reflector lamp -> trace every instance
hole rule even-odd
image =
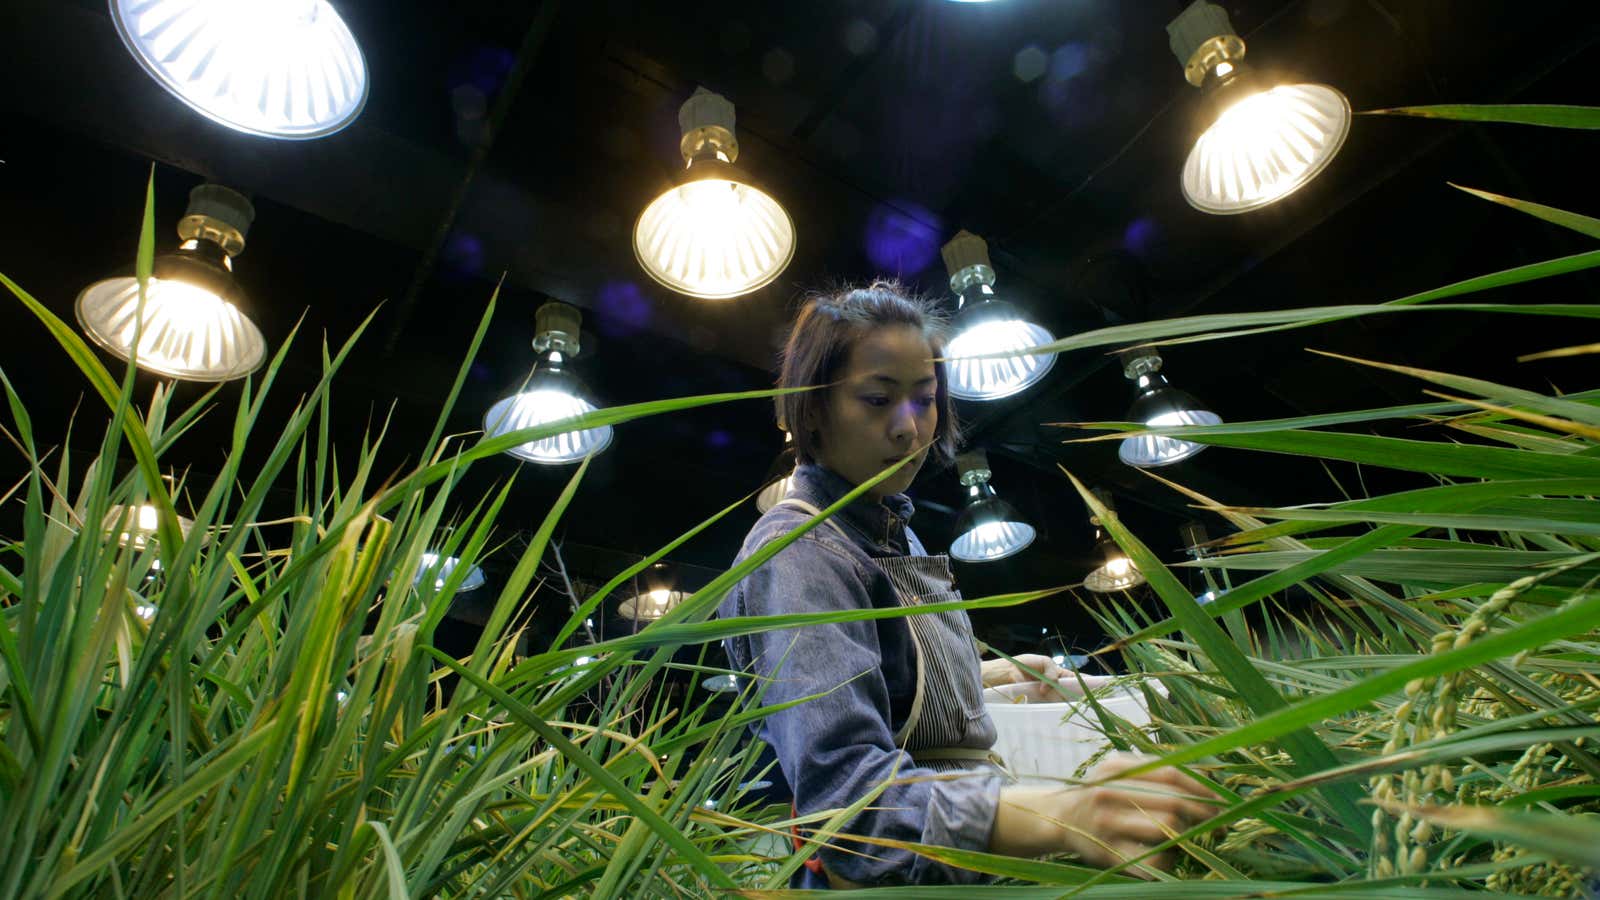
[[[1323,84],[1263,84],[1244,67],[1245,43],[1234,31],[1223,8],[1205,0],[1197,0],[1167,26],[1171,49],[1185,68],[1186,80],[1205,92],[1205,129],[1186,158],[1180,183],[1189,204],[1206,213],[1225,215],[1253,211],[1286,197],[1318,175],[1339,151],[1350,129],[1351,109],[1347,99],[1338,90]]]
[[[532,345],[539,357],[532,372],[518,391],[494,404],[485,416],[484,427],[486,437],[495,437],[519,430],[581,416],[596,410],[582,382],[567,369],[567,363],[580,352],[581,315],[575,307],[558,302],[549,302],[536,312],[537,333]],[[524,461],[554,465],[576,462],[609,446],[614,432],[610,425],[570,431],[515,446],[505,452]]]
[[[1084,579],[1084,588],[1097,593],[1111,593],[1125,591],[1145,583],[1146,579],[1138,569],[1105,530],[1099,516],[1091,515],[1090,522],[1095,528],[1095,554],[1103,562]],[[1092,491],[1103,505],[1114,515],[1113,499],[1108,491],[1097,488]]]
[[[135,506],[115,505],[110,508],[102,524],[102,529],[105,534],[116,539],[119,546],[142,550],[151,542],[155,540],[159,521],[157,508],[149,503]],[[186,539],[193,525],[193,520],[179,515],[177,521],[181,533]]]
[[[233,276],[232,259],[244,251],[245,235],[254,218],[254,209],[246,197],[221,185],[202,184],[191,192],[188,208],[177,229],[182,242],[177,250],[155,258],[141,317],[138,278],[128,274],[101,280],[84,289],[76,298],[75,311],[82,329],[97,345],[123,360],[134,360],[137,368],[179,380],[218,382],[244,377],[263,365],[267,344],[257,326],[240,310],[246,298]]]
[[[235,130],[259,136],[282,139],[315,139],[341,130],[360,114],[368,93],[367,70],[362,53],[348,27],[327,0],[110,0],[110,14],[117,32],[140,66],[171,94],[208,119]]]
[[[412,584],[420,586],[431,572],[435,590],[443,589],[456,568],[461,565],[461,559],[454,557],[441,557],[433,552],[423,552]],[[459,594],[479,589],[487,582],[481,567],[474,565],[469,570],[462,582],[456,589]]]
[[[1136,384],[1136,398],[1127,415],[1127,420],[1155,427],[1221,424],[1221,418],[1192,396],[1171,386],[1161,373],[1162,359],[1152,348],[1141,348],[1122,352],[1124,376]],[[1185,460],[1206,448],[1204,444],[1156,435],[1137,435],[1123,439],[1119,446],[1119,458],[1126,464],[1143,468],[1159,467]]]
[[[618,612],[623,618],[638,623],[647,623],[660,618],[687,598],[688,594],[676,589],[675,578],[671,567],[662,561],[651,566],[641,580],[643,589],[620,602]]]
[[[728,299],[747,294],[773,281],[787,267],[795,252],[795,228],[786,209],[734,164],[739,154],[733,103],[701,87],[680,107],[681,152],[686,165],[673,184],[646,207],[634,226],[633,241],[637,260],[652,279],[677,292],[704,299]]]
[[[1027,317],[1019,308],[997,296],[993,289],[995,276],[984,239],[963,230],[940,250],[950,276],[951,289],[958,297],[958,312],[952,323],[952,338],[945,347],[950,393],[961,400],[993,400],[1017,394],[1041,380],[1054,364],[1055,354],[1029,355],[982,359],[965,358],[977,355],[1020,350],[1054,341],[1050,332]]]
[[[768,480],[757,496],[756,503],[759,512],[765,513],[787,496],[793,484],[797,453],[792,434],[786,431],[784,447],[769,469]]]
[[[960,455],[957,459],[960,482],[968,490],[966,503],[957,520],[950,555],[961,561],[975,563],[996,561],[1016,554],[1031,544],[1036,536],[1036,529],[1025,521],[1010,504],[999,498],[994,488],[989,484],[992,474],[983,451],[979,450]]]

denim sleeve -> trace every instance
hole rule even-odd
[[[735,665],[767,679],[763,704],[776,704],[820,694],[809,701],[771,715],[762,722],[762,737],[774,748],[801,813],[846,807],[890,779],[936,774],[918,767],[893,741],[888,689],[883,678],[877,628],[870,620],[744,635],[729,643]],[[869,809],[842,828],[844,832],[965,849],[987,850],[1001,786],[999,776],[977,775],[966,778],[892,785],[883,791]],[[761,615],[872,607],[871,596],[856,560],[810,535],[789,546],[747,578],[728,600],[726,615]],[[838,842],[852,853],[829,848],[820,851],[824,865],[835,874],[863,884],[976,883],[987,877],[940,864],[908,851],[853,842]]]

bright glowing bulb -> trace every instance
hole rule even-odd
[[[1092,572],[1085,578],[1084,587],[1092,592],[1105,593],[1124,591],[1145,583],[1146,579],[1127,557],[1119,553],[1114,555],[1108,553],[1106,562]]]
[[[665,607],[668,603],[671,597],[671,591],[667,589],[657,589],[649,592],[649,597],[654,604],[658,607]]]
[[[1123,439],[1119,445],[1119,458],[1126,464],[1142,467],[1164,466],[1184,460],[1202,451],[1207,445],[1164,436],[1140,435]],[[1162,427],[1221,424],[1222,418],[1208,409],[1172,411],[1152,417],[1145,424],[1152,427]]]
[[[103,521],[103,530],[106,535],[115,538],[120,546],[143,550],[159,529],[159,513],[152,504],[142,504],[136,507],[118,505],[111,508]],[[177,520],[181,536],[187,537],[193,525],[192,520],[178,515]],[[159,561],[153,561],[153,568],[159,569]]]
[[[515,394],[496,403],[485,417],[485,436],[492,437],[527,428],[572,418],[595,411],[596,407],[581,398],[564,391],[539,389]],[[569,431],[550,437],[521,444],[505,452],[526,461],[544,464],[561,464],[579,461],[591,453],[601,452],[610,444],[613,434],[611,426],[605,425],[596,428]]]
[[[440,556],[433,552],[424,552],[419,562],[418,568],[413,580],[413,585],[419,585],[427,573],[431,571],[435,572],[434,583],[435,590],[444,589],[447,580],[461,563],[461,559],[454,557],[444,557],[441,562]],[[461,594],[481,588],[487,581],[481,567],[472,566],[456,590]]]
[[[146,603],[141,603],[136,605],[135,610],[135,614],[141,619],[145,621],[152,621],[157,611],[156,606]]]
[[[1215,77],[1221,78],[1226,76],[1234,71],[1234,67],[1231,62],[1224,61],[1217,64],[1214,71]]]
[[[290,139],[318,138],[338,131],[355,119],[366,101],[368,86],[365,61],[351,32],[327,0],[110,0],[111,16],[121,38],[143,68],[168,91],[205,117],[235,130],[266,137]]]
[[[1338,152],[1348,133],[1351,117],[1350,105],[1341,93],[1322,84],[1281,85],[1242,99],[1226,109],[1196,143],[1186,161],[1182,176],[1183,191],[1190,204],[1211,214],[1236,214],[1256,209],[1283,198],[1314,178]]]
[[[258,369],[266,359],[266,342],[257,327],[233,304],[204,289],[184,282],[150,278],[141,328],[138,313],[138,286],[136,278],[122,277],[97,281],[77,296],[76,313],[87,334],[104,349],[125,360],[135,356],[139,368],[177,379],[214,382],[240,378]],[[139,341],[135,354],[135,332]]]
[[[1036,536],[1036,529],[1026,523],[1013,521],[983,523],[959,536],[952,542],[951,553],[956,559],[967,562],[987,562],[1001,559],[1021,551],[1031,544]]]
[[[977,355],[1019,350],[1052,342],[1053,336],[1041,326],[1016,318],[984,320],[958,333],[945,348],[944,355],[948,358],[949,390],[957,398],[971,400],[992,400],[1012,395],[1029,387],[1047,374],[1055,362],[1055,354],[1032,355],[985,359],[961,359]]]
[[[754,291],[775,279],[791,261],[795,248],[795,229],[787,212],[775,199],[753,186],[722,179],[711,178],[692,181],[664,192],[643,211],[633,231],[636,257],[649,276],[675,291],[703,299],[728,299]]]

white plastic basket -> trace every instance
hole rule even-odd
[[[985,690],[985,704],[998,732],[994,749],[1004,760],[1009,770],[1020,780],[1071,778],[1081,765],[1108,745],[1098,714],[1088,700],[1037,702],[1028,699],[1039,694],[1039,686],[1009,685]],[[1137,725],[1149,724],[1150,719],[1139,679],[1084,676],[1098,703],[1110,713]],[[1063,687],[1074,695],[1080,691],[1075,675],[1062,680]],[[1165,690],[1153,679],[1148,685],[1163,695]]]

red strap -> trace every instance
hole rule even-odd
[[[820,876],[825,875],[822,863],[819,857],[814,854],[802,864],[810,871]],[[805,842],[802,838],[797,825],[791,825],[791,835],[794,847],[797,852],[805,850]],[[791,817],[799,817],[795,804],[791,802]]]

